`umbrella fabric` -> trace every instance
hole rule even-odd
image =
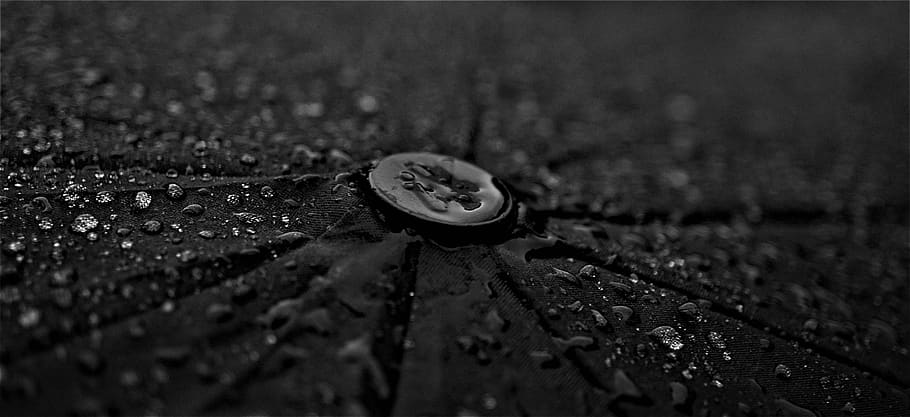
[[[278,5],[36,4],[3,3],[2,138],[0,409],[3,415],[111,414],[640,415],[903,415],[908,413],[907,198],[906,48],[906,5],[801,7],[771,4],[750,14],[724,7],[654,6],[646,18],[639,6]],[[384,155],[421,149],[465,158],[509,182],[522,206],[518,234],[478,237],[478,243],[451,248],[386,217],[354,178],[357,170]],[[802,59],[833,44],[841,54]],[[690,28],[686,18],[704,22],[705,33]],[[790,45],[800,35],[817,43]],[[824,16],[808,35],[801,28]]]

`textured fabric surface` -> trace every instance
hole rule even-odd
[[[908,177],[907,4],[477,4],[1,3],[0,64],[0,415],[797,415],[910,415]],[[519,223],[510,235],[476,236],[478,244],[447,248],[371,204],[356,175],[376,157],[411,151],[431,151],[467,159],[509,183],[520,205]]]

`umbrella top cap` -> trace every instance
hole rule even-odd
[[[453,157],[429,153],[401,153],[382,158],[369,174],[369,184],[375,194],[395,209],[422,221],[446,225],[463,226],[480,225],[493,221],[502,216],[512,203],[503,185],[491,175],[479,167]]]

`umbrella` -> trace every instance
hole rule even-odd
[[[635,54],[654,36],[632,31],[644,22],[667,33],[684,30],[679,15],[703,19],[715,30],[754,18],[723,7],[652,6],[657,16],[642,20],[639,6],[361,6],[252,5],[4,4],[3,27],[2,365],[4,415],[66,414],[596,415],[900,415],[908,412],[907,292],[906,165],[906,115],[890,118],[891,103],[795,85],[812,100],[832,100],[826,111],[851,113],[839,132],[815,131],[801,142],[754,145],[752,141],[820,129],[831,118],[807,108],[796,127],[788,128],[768,103],[804,104],[781,91],[719,95],[731,105],[749,105],[750,119],[713,132],[698,120],[696,93],[668,93],[657,83],[675,79],[661,70],[634,71],[676,56],[663,48],[625,66],[610,66],[606,49]],[[516,204],[507,228],[443,229],[383,202],[366,177],[384,160],[413,151],[453,155],[495,175]],[[836,68],[871,71],[906,87],[906,69],[890,63],[890,50],[866,51],[863,43],[901,25],[864,26]],[[836,23],[906,14],[906,4],[873,8],[840,6],[820,11],[775,5],[756,12],[765,23],[787,11],[804,20],[821,13]],[[736,53],[695,34],[689,38],[746,61],[767,56],[759,46]],[[818,152],[821,166],[814,175],[795,161],[803,148]],[[604,22],[616,25],[613,37],[588,46],[581,42]],[[854,129],[869,122],[868,134],[884,138],[868,145],[856,142]],[[842,38],[837,30],[820,25],[814,39],[821,44]],[[862,88],[888,95],[906,108],[906,97],[873,83]],[[837,140],[841,151],[827,155],[822,140]],[[781,72],[799,74],[783,54]],[[899,175],[874,168],[891,163]],[[692,41],[669,43],[687,52]],[[779,80],[755,82],[779,89]],[[832,86],[839,73],[818,82]],[[739,139],[710,139],[736,133]]]

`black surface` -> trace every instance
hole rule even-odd
[[[719,4],[515,4],[33,3],[3,2],[0,41],[2,100],[0,140],[2,275],[0,279],[0,415],[136,414],[612,415],[843,415],[908,415],[910,311],[908,208],[908,14],[907,3]],[[508,182],[521,206],[517,236],[477,236],[477,244],[445,249],[381,216],[352,177],[341,176],[385,154],[427,150],[469,159]],[[70,228],[81,213],[97,219],[95,240]],[[659,326],[673,326],[684,346],[676,352],[656,337]],[[576,278],[587,264],[598,267],[599,279]],[[134,205],[140,190],[152,198],[147,208]],[[168,184],[180,184],[185,194],[170,198]],[[109,204],[97,197],[112,191]]]

